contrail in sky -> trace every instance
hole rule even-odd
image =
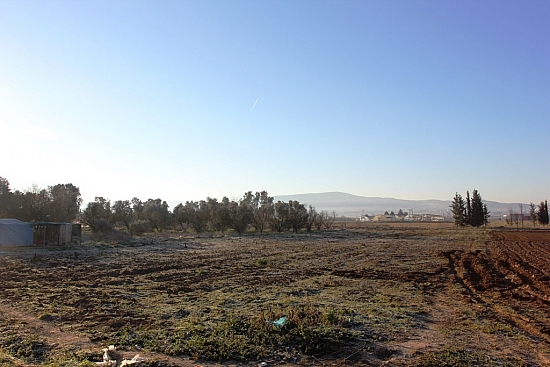
[[[249,113],[252,112],[252,111],[256,105],[258,101],[258,100],[257,98],[253,105]]]

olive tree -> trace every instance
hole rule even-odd
[[[33,187],[16,196],[21,200],[16,203],[19,210],[19,219],[26,221],[49,221],[50,219],[49,209],[51,200],[49,193],[46,189],[42,189],[35,185],[31,185]]]
[[[15,193],[11,192],[10,185],[8,180],[0,176],[0,218],[4,218],[15,217],[14,208],[14,194]]]
[[[220,203],[215,199],[208,197],[206,201],[207,210],[209,213],[208,227],[214,231],[224,232],[231,226],[230,207],[230,203],[228,198],[224,197]]]
[[[306,225],[308,218],[308,212],[305,206],[297,201],[289,201],[289,216],[288,218],[289,224],[292,229],[296,233],[302,228]]]
[[[67,222],[72,222],[80,211],[80,207],[82,203],[82,200],[79,188],[70,183],[67,184],[56,184],[58,185],[48,187],[48,192],[50,197],[50,201],[48,207],[49,221]]]
[[[94,201],[88,203],[86,208],[83,212],[82,223],[88,225],[93,232],[104,232],[109,229],[107,223],[111,224],[112,217],[111,206],[110,200],[106,199],[102,197],[95,197]]]
[[[241,235],[244,233],[253,220],[254,216],[253,197],[247,194],[237,202],[232,200],[229,205],[229,215],[231,222],[231,227]]]
[[[191,223],[190,222],[188,211],[185,206],[181,203],[177,205],[176,205],[173,210],[172,215],[174,222],[179,225],[181,229],[184,229],[185,224]]]
[[[274,198],[269,196],[265,190],[261,192],[257,192],[254,196],[253,203],[253,214],[252,224],[257,232],[262,233],[270,222],[275,213]]]
[[[309,207],[307,220],[306,221],[305,226],[307,231],[310,232],[315,224],[319,215],[314,207],[310,205]]]
[[[191,224],[193,228],[197,233],[201,233],[207,229],[208,222],[210,218],[210,213],[207,202],[203,200],[198,202],[192,201],[186,201],[185,205],[184,205],[182,210],[185,214],[186,220],[187,223]]]
[[[288,203],[282,201],[278,201],[274,206],[274,214],[270,221],[270,225],[273,231],[282,232],[289,228],[289,211],[290,211]]]
[[[122,225],[129,231],[131,231],[131,225],[134,220],[134,211],[130,201],[128,200],[116,200],[112,206],[112,219],[113,223]]]
[[[134,216],[134,220],[144,220],[144,204],[139,198],[135,197],[131,200],[132,209]]]
[[[154,230],[160,232],[164,229],[169,225],[171,220],[171,216],[168,208],[168,204],[160,199],[149,199],[144,205],[143,213],[145,218],[149,223]]]

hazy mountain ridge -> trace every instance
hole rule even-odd
[[[307,206],[312,205],[319,211],[325,210],[331,212],[335,210],[338,216],[356,217],[362,214],[374,215],[394,211],[396,214],[400,209],[404,212],[408,212],[412,209],[415,214],[438,214],[450,216],[452,215],[449,208],[451,204],[451,200],[438,200],[434,199],[426,200],[409,200],[392,198],[359,196],[342,192],[326,192],[324,193],[312,193],[285,195],[274,195],[274,201],[283,201],[296,200]],[[507,213],[512,209],[515,213],[519,213],[519,203],[504,203],[484,200],[491,214],[491,218],[497,218]],[[180,203],[184,203],[186,201],[167,201],[171,209]],[[529,204],[523,203],[523,213],[528,215],[529,209]]]
[[[304,204],[313,206],[319,211],[323,210],[332,211],[336,211],[338,215],[353,217],[358,216],[364,213],[370,215],[394,211],[396,214],[400,208],[404,212],[408,212],[412,209],[413,213],[451,215],[449,207],[451,204],[451,200],[408,200],[392,198],[374,197],[366,197],[340,192],[327,192],[325,193],[312,193],[274,196],[275,201],[283,201],[296,200]],[[510,208],[519,213],[519,203],[503,203],[484,200],[491,214],[492,218],[499,217],[503,214],[508,213]],[[529,208],[529,204],[523,204],[523,210],[524,214],[528,214]]]

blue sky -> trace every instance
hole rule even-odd
[[[13,190],[71,182],[79,187],[86,202],[100,195],[112,200],[160,198],[169,201],[199,200],[208,197],[240,197],[246,191],[266,190],[272,195],[341,191],[358,195],[416,199],[452,199],[455,193],[478,188],[484,199],[506,202],[539,202],[549,195],[548,139],[550,135],[550,1],[210,1],[0,1],[0,176],[9,179]]]

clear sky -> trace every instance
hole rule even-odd
[[[199,200],[208,197],[241,197],[244,192],[267,190],[270,195],[339,191],[358,195],[416,199],[452,199],[455,193],[478,188],[484,199],[506,202],[539,202],[550,197],[550,166],[548,162],[550,123],[550,1],[499,1],[283,0],[224,1],[0,0],[0,176],[8,179],[13,190],[69,182],[79,187],[86,202],[99,195],[113,200],[159,198],[169,201]]]

